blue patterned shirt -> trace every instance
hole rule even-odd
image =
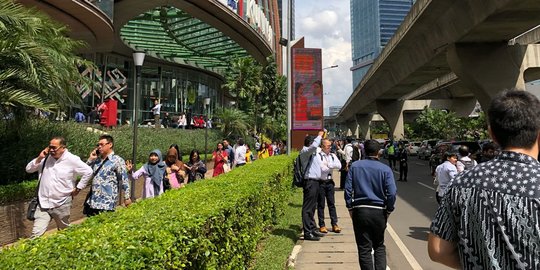
[[[89,199],[90,208],[104,210],[114,210],[118,201],[118,190],[119,192],[118,183],[121,181],[125,195],[125,199],[130,199],[130,186],[124,159],[117,155],[111,152],[108,156],[104,164],[92,180],[92,194]],[[91,166],[94,172],[98,169],[103,161],[100,156],[96,160],[87,162],[87,164]]]
[[[540,269],[540,163],[530,156],[514,152],[504,151],[493,160],[481,164],[456,176],[446,193],[431,225],[431,232],[444,240],[457,243],[462,269]]]

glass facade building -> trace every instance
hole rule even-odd
[[[391,38],[411,8],[415,1],[411,0],[350,0],[351,27],[352,56],[353,66],[351,69],[353,74],[353,89],[356,88],[371,66],[374,61]]]

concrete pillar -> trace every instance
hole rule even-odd
[[[399,140],[404,138],[404,130],[403,113],[404,101],[396,100],[377,100],[376,105],[378,113],[385,119],[388,124],[390,128],[390,132],[394,140]]]
[[[472,92],[479,101],[483,108],[487,109],[493,97],[502,90],[513,88],[525,90],[524,72],[527,67],[526,55],[529,47],[538,45],[509,45],[502,43],[474,43],[454,44],[449,47],[447,53],[447,60],[452,70],[466,87]]]
[[[348,129],[347,136],[359,137],[358,136],[358,124],[357,124],[355,119],[346,122],[346,126]]]
[[[370,126],[373,115],[371,114],[356,114],[355,116],[358,127],[359,138],[364,139],[362,140],[367,140],[371,138],[371,135]]]
[[[476,98],[469,97],[471,98],[455,98],[451,100],[452,104],[450,110],[454,112],[455,112],[458,117],[468,117],[473,111],[476,105],[477,99],[476,101]],[[487,107],[484,107],[484,110],[487,110]]]

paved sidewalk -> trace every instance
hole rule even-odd
[[[295,269],[301,270],[305,269],[310,270],[317,270],[321,269],[328,270],[336,269],[343,270],[347,270],[351,269],[358,270],[359,268],[358,258],[352,223],[345,205],[343,191],[336,191],[335,195],[336,199],[336,204],[338,219],[338,223],[342,230],[340,234],[330,231],[319,241],[304,241],[302,237],[297,244],[303,246],[296,259]],[[328,210],[326,207],[325,212],[325,223],[330,225]]]
[[[295,269],[302,270],[317,270],[321,269],[328,270],[360,270],[353,228],[352,221],[345,206],[344,195],[344,191],[336,191],[335,196],[338,220],[338,224],[342,230],[340,234],[330,231],[319,241],[304,241],[302,237],[296,244],[302,247],[296,258]],[[333,176],[336,180],[336,184],[339,188],[339,171],[334,171]],[[325,208],[325,223],[330,224],[328,208]],[[314,217],[317,221],[317,216]]]

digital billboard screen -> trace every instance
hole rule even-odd
[[[303,48],[293,48],[292,51],[292,100],[293,113],[292,120],[292,130],[321,130],[323,126],[323,95],[322,72],[322,63],[321,49]]]

